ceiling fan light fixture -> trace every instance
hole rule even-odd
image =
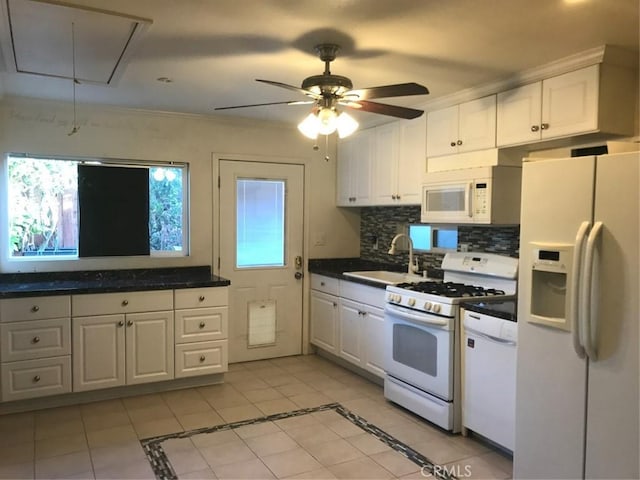
[[[318,133],[324,135],[329,135],[336,131],[338,114],[334,109],[330,108],[321,108],[317,114],[318,122]]]
[[[360,124],[352,117],[345,112],[341,112],[337,119],[337,129],[339,138],[343,138],[347,137],[356,131]]]
[[[305,119],[298,124],[297,128],[304,136],[313,140],[317,139],[319,131],[319,122],[318,118],[314,112],[308,115]]]

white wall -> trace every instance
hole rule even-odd
[[[72,105],[68,103],[6,97],[0,101],[0,153],[16,152],[43,155],[63,155],[188,162],[190,166],[190,203],[191,241],[189,258],[129,258],[83,259],[74,262],[62,261],[19,264],[7,260],[5,252],[0,262],[0,272],[114,268],[128,268],[203,265],[212,265],[212,219],[215,212],[213,183],[214,157],[226,154],[236,158],[246,155],[253,160],[281,158],[305,165],[309,181],[306,186],[305,229],[307,245],[306,259],[359,256],[359,214],[353,210],[335,208],[335,143],[330,146],[330,162],[325,161],[323,148],[314,153],[311,141],[301,136],[294,126],[223,118],[141,111],[85,105],[77,105],[77,123],[80,127],[79,132],[69,137],[73,115]],[[6,218],[0,218],[0,236],[6,229]],[[325,246],[316,245],[319,236],[325,239]]]

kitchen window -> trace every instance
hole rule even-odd
[[[90,257],[146,255],[153,256],[187,256],[187,199],[188,169],[185,163],[140,162],[136,161],[47,157],[11,154],[6,157],[5,171],[7,212],[6,217],[9,235],[4,240],[10,258],[24,260],[48,260]]]

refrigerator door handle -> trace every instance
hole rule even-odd
[[[585,358],[586,353],[581,339],[580,316],[580,284],[581,266],[583,258],[584,246],[588,230],[590,226],[590,222],[584,221],[580,226],[576,235],[572,266],[570,290],[571,294],[570,303],[570,318],[573,342],[574,349],[579,358]]]
[[[581,287],[581,301],[582,313],[581,318],[583,329],[583,333],[582,342],[589,359],[593,361],[597,361],[597,355],[596,340],[593,332],[597,332],[598,298],[597,292],[594,292],[594,265],[598,254],[597,245],[597,241],[602,231],[603,222],[596,222],[593,227],[587,239],[584,262],[584,272],[583,281]],[[598,280],[596,277],[595,281],[597,284]]]

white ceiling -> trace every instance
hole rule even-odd
[[[607,44],[632,50],[639,55],[639,0],[241,0],[69,0],[68,4],[111,11],[132,17],[150,19],[152,23],[131,49],[126,67],[113,85],[78,84],[76,94],[78,102],[200,114],[241,116],[296,123],[305,116],[310,106],[269,106],[213,112],[214,107],[305,99],[294,92],[255,82],[256,77],[299,86],[305,77],[322,73],[324,67],[312,48],[319,43],[336,43],[343,47],[331,69],[332,73],[349,77],[356,88],[417,81],[430,89],[429,98],[438,98],[476,85],[493,82],[582,51]],[[23,96],[72,101],[72,80],[17,73],[0,58],[0,96]],[[384,122],[392,118],[357,111],[356,118],[366,125]],[[375,100],[385,103],[418,106],[426,97]],[[6,53],[8,34],[6,22],[1,22],[0,40]],[[82,52],[99,51],[99,43],[82,42]],[[172,83],[157,82],[158,77],[169,77]],[[34,38],[39,31],[37,21],[32,25]]]

